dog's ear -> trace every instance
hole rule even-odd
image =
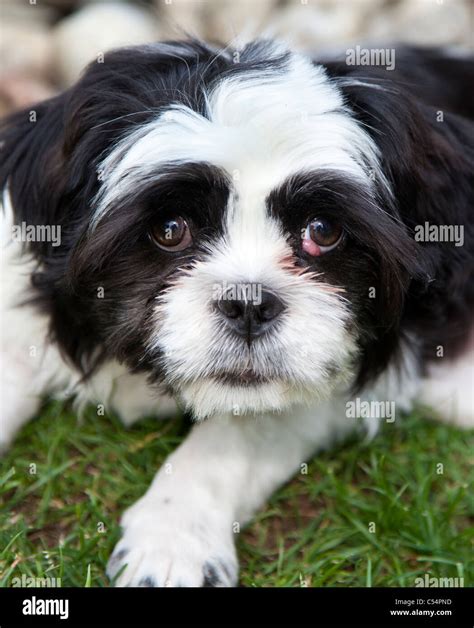
[[[16,112],[0,122],[0,192],[8,194],[15,224],[40,225],[60,225],[62,233],[62,246],[53,251],[48,242],[28,242],[28,249],[47,262],[50,255],[60,256],[70,247],[74,245],[82,224],[87,225],[91,201],[100,184],[97,169],[98,158],[118,133],[117,125],[110,124],[103,130],[95,131],[96,127],[123,114],[118,104],[127,99],[115,87],[104,83],[107,73],[102,65],[95,63],[90,65],[76,85],[55,97]],[[111,60],[107,67],[113,77],[114,54],[110,56]]]
[[[378,146],[382,168],[392,188],[395,211],[404,223],[407,233],[416,243],[418,261],[422,272],[414,275],[407,286],[407,296],[401,316],[405,329],[410,328],[416,333],[419,327],[427,345],[421,349],[431,357],[435,356],[437,346],[443,345],[446,354],[454,356],[461,346],[470,322],[471,313],[466,298],[474,300],[472,281],[474,250],[472,211],[474,204],[474,106],[466,88],[470,78],[463,73],[470,72],[474,81],[474,60],[458,62],[462,66],[458,73],[456,59],[445,63],[440,59],[424,60],[419,69],[420,59],[411,56],[411,68],[408,62],[396,73],[372,68],[352,68],[339,64],[329,65],[328,72],[342,91],[347,105]],[[463,246],[457,246],[454,242],[417,240],[415,233],[427,223],[433,225],[457,226],[463,229]],[[459,96],[465,89],[465,99]]]
[[[63,128],[64,96],[62,95],[14,113],[0,123],[0,187],[2,191],[8,190],[14,213],[14,222],[19,223],[24,221],[28,224],[51,224],[55,218],[56,197],[60,192],[61,174],[63,170],[62,142]]]
[[[474,80],[474,58],[447,58],[438,51],[428,50],[424,51],[401,48],[397,53],[397,65],[393,72],[382,68],[349,66],[340,62],[327,64],[328,73],[342,91],[347,105],[378,146],[383,169],[392,186],[399,214],[409,228],[429,219],[438,225],[441,219],[450,225],[471,206],[474,193],[474,100],[469,86]]]
[[[100,186],[99,164],[106,152],[128,131],[153,117],[160,106],[180,96],[173,86],[174,74],[178,70],[191,79],[186,58],[199,60],[201,52],[203,67],[213,54],[195,43],[179,46],[181,63],[177,64],[176,44],[165,44],[122,49],[106,52],[104,60],[90,63],[77,83],[60,95],[12,115],[0,123],[0,191],[8,186],[17,221],[32,224],[61,224],[63,230],[74,227],[77,236],[79,222],[87,223],[93,199]],[[41,247],[41,253],[48,252]]]
[[[82,226],[87,224],[90,202],[99,186],[97,161],[106,144],[107,134],[93,133],[95,108],[100,108],[100,91],[97,87],[98,81],[94,68],[90,67],[76,85],[55,97],[14,113],[0,122],[0,190],[8,193],[16,225],[24,222],[28,225],[61,225],[62,245],[53,251],[49,242],[28,242],[28,248],[47,262],[50,256],[61,256],[74,244]]]
[[[390,87],[367,86],[346,87],[345,92],[352,110],[371,135],[379,148],[382,167],[392,187],[399,215],[410,229],[426,220],[431,221],[435,224],[452,224],[472,206],[474,184],[474,124],[457,115],[423,103],[404,91],[394,90]]]

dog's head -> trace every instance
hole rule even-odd
[[[400,217],[393,173],[375,140],[377,132],[360,123],[336,80],[308,59],[268,43],[252,43],[239,52],[218,51],[197,43],[172,43],[107,53],[104,63],[93,63],[76,86],[56,99],[37,105],[33,122],[29,111],[16,114],[4,130],[4,148],[10,146],[2,178],[8,181],[17,223],[62,225],[62,244],[56,248],[44,243],[30,245],[41,262],[33,282],[52,315],[52,333],[72,360],[86,370],[99,359],[117,358],[133,369],[147,371],[152,381],[176,393],[198,418],[222,411],[247,412],[273,410],[316,396],[327,396],[336,386],[360,385],[383,369],[396,347],[408,283],[417,269],[414,243]],[[375,96],[389,98],[381,89]]]

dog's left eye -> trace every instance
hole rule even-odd
[[[150,236],[152,240],[159,248],[171,251],[181,251],[188,247],[192,242],[192,237],[187,223],[182,216],[172,216],[155,223],[150,230]]]
[[[341,242],[343,234],[343,228],[339,223],[325,218],[314,218],[302,231],[302,247],[305,252],[313,256],[318,256],[335,248]]]

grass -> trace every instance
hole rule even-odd
[[[241,564],[240,584],[246,586],[414,586],[415,577],[463,577],[465,587],[474,584],[472,469],[472,434],[425,420],[421,410],[385,428],[370,445],[356,441],[320,455],[310,462],[306,471],[277,492],[249,526],[238,535],[237,543]],[[25,428],[0,467],[0,586],[11,586],[14,577],[60,577],[63,586],[108,586],[105,570],[106,561],[119,537],[118,519],[122,511],[144,493],[159,465],[183,438],[187,428],[183,420],[161,422],[149,418],[127,430],[115,417],[98,417],[89,411],[81,425],[65,405],[54,401],[45,407],[40,417]]]

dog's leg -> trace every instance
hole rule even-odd
[[[0,454],[8,448],[18,430],[35,414],[40,404],[41,386],[39,374],[44,350],[44,342],[47,332],[47,325],[45,319],[37,314],[31,306],[19,305],[32,296],[30,278],[35,266],[34,262],[23,250],[21,242],[12,240],[13,218],[13,211],[6,194],[5,200],[0,198]]]
[[[21,300],[28,293],[25,289],[24,293],[14,293],[1,302],[0,323],[0,452],[6,450],[22,426],[36,414],[43,396],[55,390],[65,389],[69,373],[56,347],[47,342],[47,318],[41,315],[30,305],[21,305]],[[3,289],[0,296],[4,296]],[[22,286],[19,280],[17,285]]]
[[[242,526],[273,491],[295,473],[316,449],[327,446],[334,437],[350,430],[354,426],[345,416],[343,403],[338,408],[333,401],[315,408],[296,411],[291,417],[282,415],[220,418],[210,419],[194,427],[188,438],[168,459],[158,473],[147,493],[125,513],[122,520],[123,534],[108,565],[108,573],[111,578],[117,576],[116,585],[122,586],[228,586],[236,584],[238,572],[234,540]]]
[[[422,382],[421,393],[419,397],[420,402],[435,409],[435,418],[462,428],[474,428],[474,336],[472,336],[463,355],[459,356],[456,360],[444,363],[440,357],[439,363],[431,365],[427,376]]]
[[[8,326],[2,328],[2,336],[0,340],[0,453],[5,452],[22,426],[28,422],[38,412],[43,396],[60,389],[65,390],[68,371],[56,347],[46,342],[46,323],[44,318],[39,316],[29,307],[19,307],[9,312],[5,319],[10,321],[15,318],[16,329],[12,326],[12,341],[8,337]]]
[[[0,454],[6,451],[18,430],[34,415],[39,406],[40,398],[31,387],[31,383],[34,376],[33,372],[29,365],[18,359],[13,355],[0,351],[0,393],[1,397],[0,416]]]

